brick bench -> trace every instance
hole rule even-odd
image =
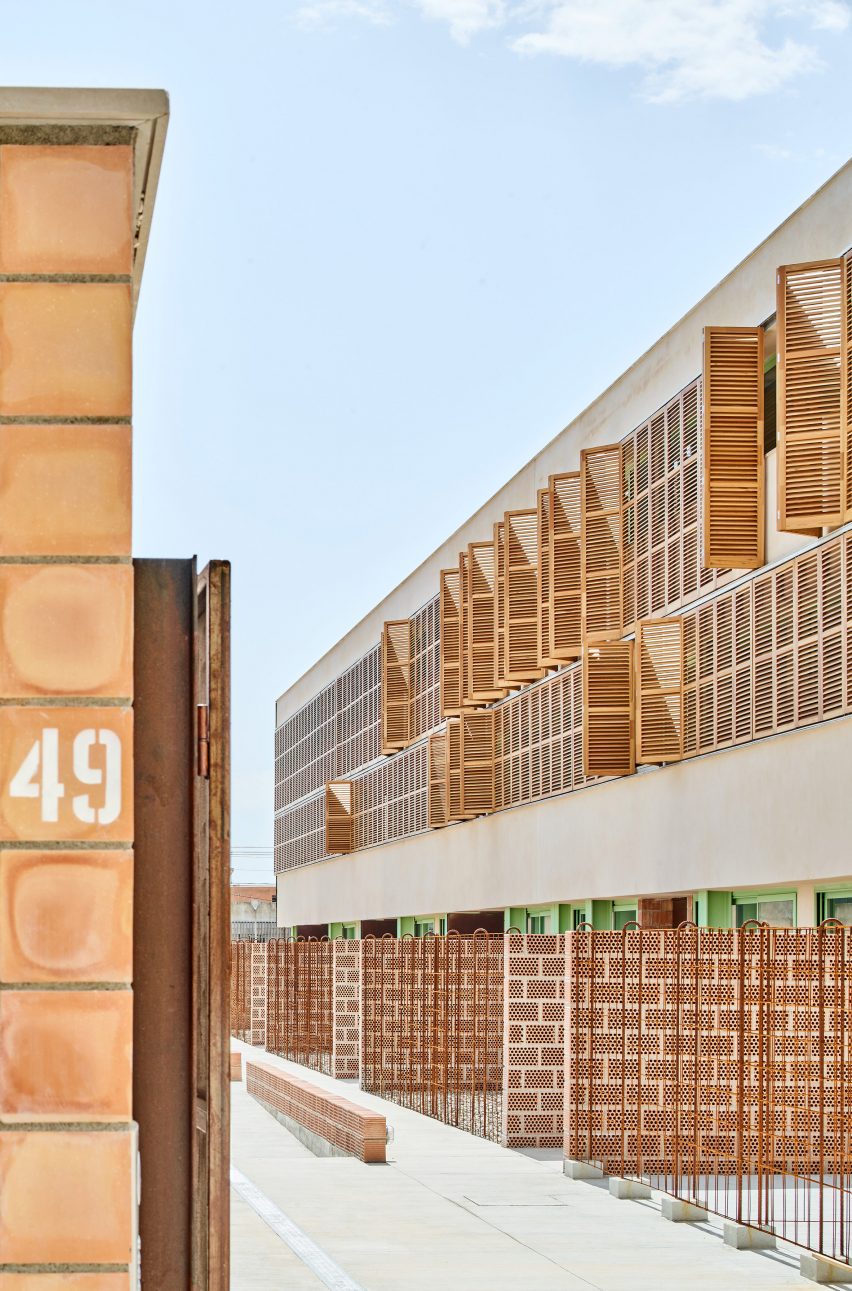
[[[240,1051],[230,1051],[230,1081],[241,1081],[242,1077],[242,1065],[241,1067],[242,1057]]]
[[[246,1090],[317,1155],[350,1155],[368,1163],[385,1162],[387,1129],[385,1117],[270,1065],[249,1060],[245,1064]]]

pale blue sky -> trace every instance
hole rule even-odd
[[[136,330],[135,550],[138,555],[229,557],[234,565],[234,844],[271,847],[274,699],[849,156],[852,135],[850,6],[840,0],[300,0],[120,5],[92,0],[45,0],[35,8],[2,3],[2,78],[7,85],[163,86],[171,94],[172,116]],[[241,871],[247,878],[272,868],[254,861]]]

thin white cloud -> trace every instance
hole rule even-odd
[[[358,17],[383,25],[412,6],[429,20],[444,22],[455,40],[465,45],[484,30],[499,28],[514,32],[509,46],[520,54],[531,56],[546,54],[617,69],[634,69],[640,74],[642,94],[653,102],[667,103],[688,99],[720,99],[735,101],[776,91],[794,78],[819,68],[818,34],[846,30],[852,18],[851,0],[306,0],[299,11],[301,25],[323,25],[342,17]]]

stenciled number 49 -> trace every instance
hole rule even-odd
[[[112,730],[88,728],[80,731],[74,739],[72,752],[74,776],[81,785],[103,786],[103,805],[93,808],[89,793],[73,795],[71,804],[74,816],[83,823],[109,825],[117,819],[121,810],[121,743],[117,734]],[[33,745],[10,782],[9,793],[11,797],[41,799],[41,820],[46,823],[58,822],[59,800],[65,797],[65,785],[59,780],[59,732],[57,728],[45,728]],[[105,771],[91,764],[91,752],[97,744],[105,749]]]

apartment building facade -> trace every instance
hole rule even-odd
[[[275,858],[278,924],[303,936],[512,928],[535,932],[680,923],[735,927],[751,919],[792,926],[832,917],[852,923],[852,866],[846,808],[852,748],[852,161],[790,217],[277,701],[275,745]]]

